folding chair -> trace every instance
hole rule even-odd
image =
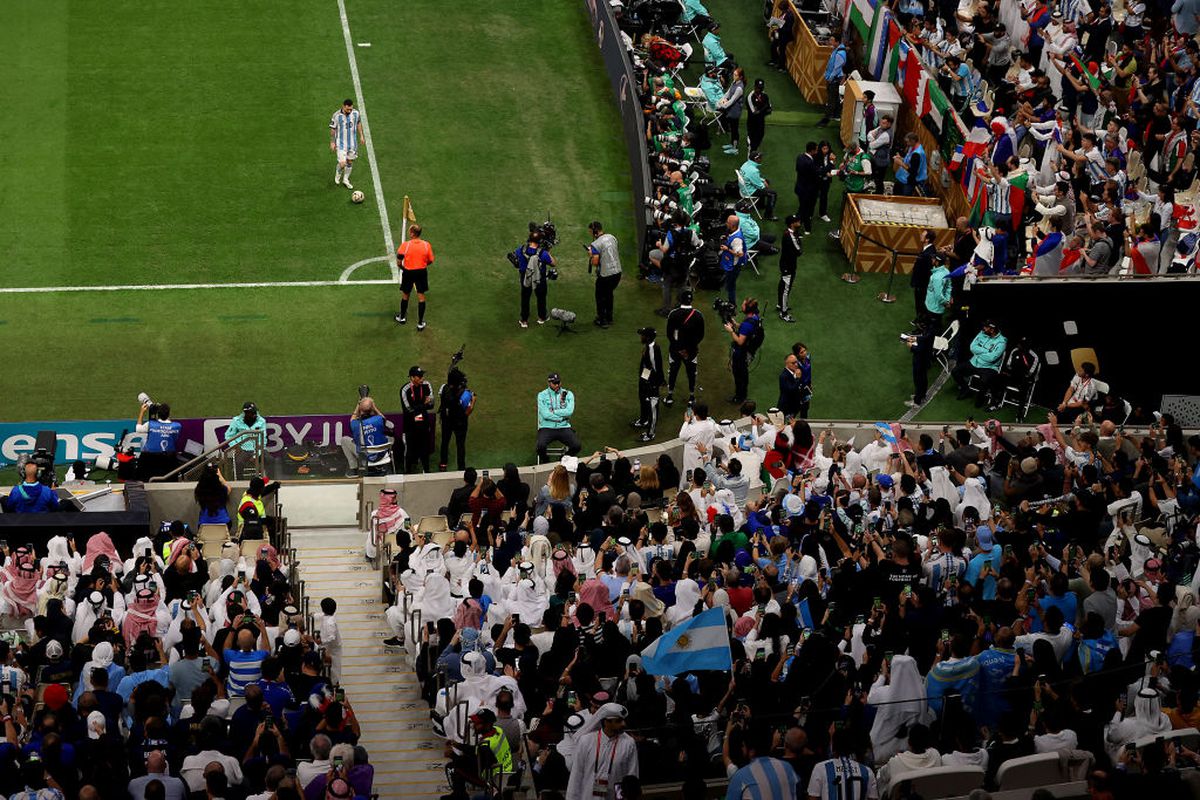
[[[394,474],[393,448],[395,441],[393,437],[387,437],[386,442],[378,445],[363,445],[358,448],[361,455],[358,468],[358,472],[369,475],[373,470],[377,474],[384,474],[383,470],[390,474]],[[381,456],[373,461],[374,456]]]
[[[735,173],[737,180],[739,195],[741,199],[750,203],[751,207],[751,212],[761,219],[761,214],[758,208],[758,198],[755,197],[753,192],[746,193],[748,189],[743,175],[740,169],[735,168]]]
[[[957,335],[960,324],[958,320],[952,320],[947,328],[942,335],[933,337],[933,353],[936,359],[943,369],[948,372],[950,369],[950,364],[949,353],[951,345]]]
[[[1100,371],[1100,364],[1096,353],[1094,349],[1090,347],[1083,347],[1079,348],[1075,348],[1070,351],[1073,369],[1078,372],[1084,362],[1089,362],[1095,365],[1097,373]]]

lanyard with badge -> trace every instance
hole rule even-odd
[[[594,780],[592,791],[592,798],[607,798],[610,778],[615,761],[615,756],[617,748],[617,739],[613,740],[607,769],[602,778],[600,773],[601,755],[601,747],[604,736],[603,729],[597,732],[597,739],[594,764]]]

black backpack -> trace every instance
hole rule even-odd
[[[745,346],[748,353],[752,356],[756,354],[762,345],[765,339],[765,331],[760,317],[754,321],[754,326],[747,336]]]

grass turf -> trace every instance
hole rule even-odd
[[[533,397],[552,368],[576,391],[585,447],[632,444],[638,341],[633,329],[652,320],[659,289],[637,281],[629,175],[615,104],[581,4],[551,0],[492,5],[485,12],[432,0],[349,0],[347,6],[357,57],[393,233],[399,239],[401,198],[408,193],[439,258],[432,270],[428,331],[395,327],[396,289],[374,286],[68,294],[0,295],[0,332],[10,346],[37,352],[0,378],[5,420],[129,416],[138,390],[172,401],[177,416],[229,416],[251,398],[268,414],[350,411],[358,382],[369,382],[384,407],[395,408],[408,365],[420,362],[436,377],[461,343],[467,342],[466,368],[480,397],[469,443],[470,461],[482,464],[530,458],[535,420]],[[298,4],[284,14],[266,1],[93,7],[60,0],[17,9],[0,39],[22,79],[0,85],[5,107],[36,110],[36,124],[7,126],[0,135],[0,279],[10,287],[335,279],[351,263],[385,254],[365,152],[353,177],[369,200],[356,208],[332,182],[327,120],[352,86],[335,2]],[[772,406],[778,368],[793,340],[806,340],[815,355],[814,417],[896,417],[909,390],[907,355],[895,337],[909,317],[903,282],[895,307],[873,300],[886,283],[874,275],[851,287],[836,279],[846,265],[834,242],[810,236],[793,297],[800,323],[789,327],[767,316],[767,344],[752,377],[752,396]],[[767,52],[756,17],[734,0],[712,0],[727,42],[753,78],[765,74],[775,107],[789,118],[767,129],[765,173],[781,191],[780,214],[791,209],[792,160],[818,116],[785,76],[760,67]],[[557,338],[549,326],[517,329],[517,277],[504,257],[530,221],[550,213],[559,225],[561,280],[550,286],[550,303],[580,313],[580,333]],[[616,301],[617,326],[605,332],[589,326],[593,303],[582,250],[593,217],[621,239],[625,273]],[[699,382],[718,414],[730,413],[724,339],[711,311]],[[774,307],[776,262],[769,257],[739,287]],[[713,147],[717,179],[730,179],[736,162]],[[354,278],[385,278],[386,264],[361,267]],[[661,429],[671,433],[678,415],[670,412]]]

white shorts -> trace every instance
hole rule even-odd
[[[356,160],[357,156],[357,150],[353,150],[337,149],[337,159],[339,163]]]

